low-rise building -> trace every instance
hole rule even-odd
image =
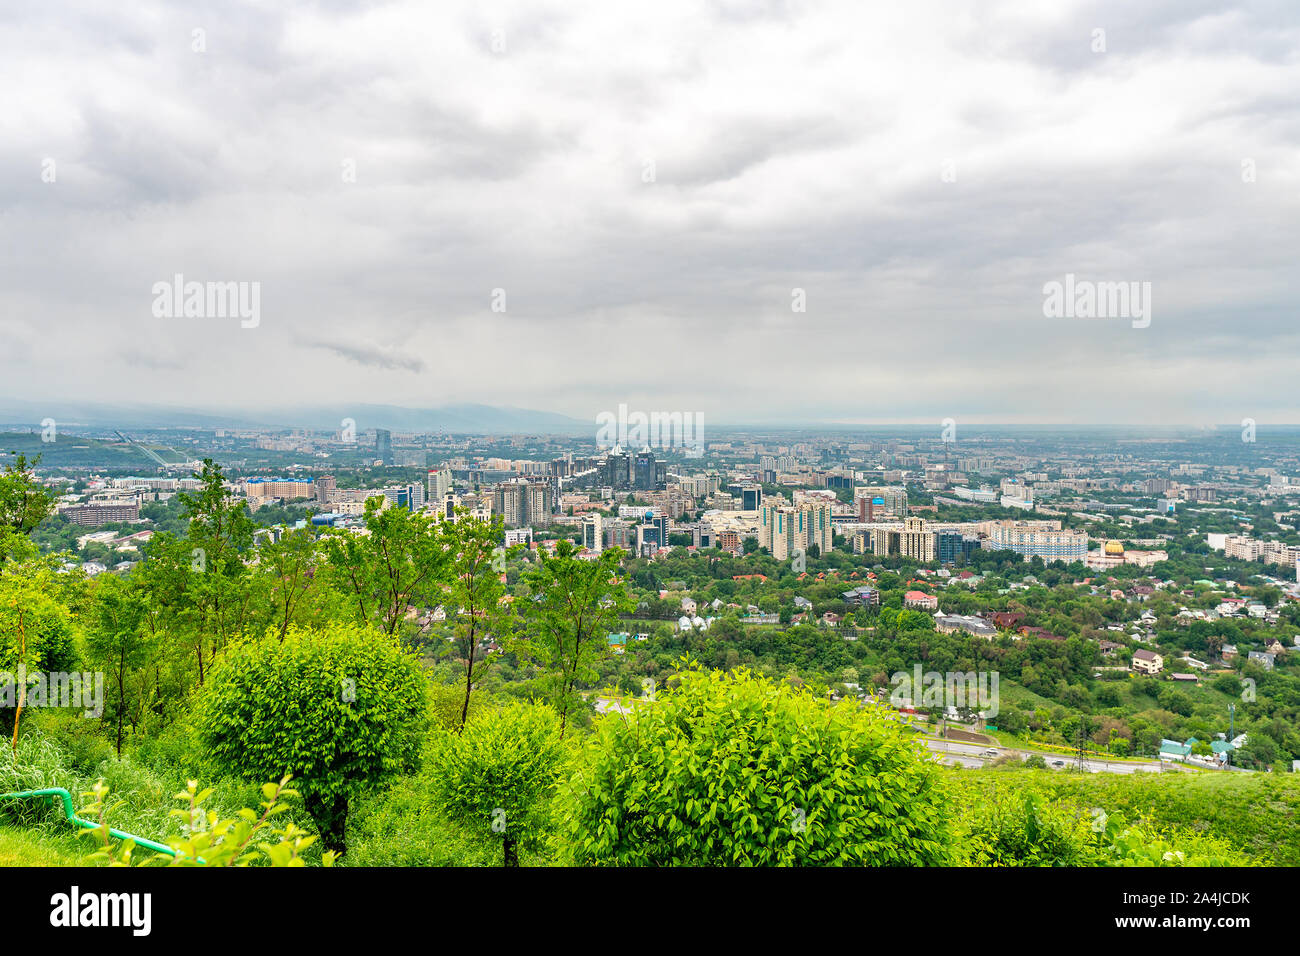
[[[976,616],[956,615],[936,615],[935,620],[935,628],[939,633],[948,634],[960,631],[990,640],[997,636],[997,629],[985,619]]]
[[[1141,649],[1134,652],[1132,666],[1134,670],[1150,675],[1159,674],[1163,668],[1163,659],[1161,655],[1148,649]]]
[[[904,607],[927,610],[936,610],[938,606],[938,601],[937,596],[929,594],[925,592],[912,590],[905,593],[904,600]]]

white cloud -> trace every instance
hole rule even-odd
[[[1244,405],[1260,420],[1298,420],[1300,401],[1284,385],[1300,354],[1294,323],[1300,214],[1300,63],[1293,58],[1300,18],[1288,4],[1130,3],[980,3],[961,12],[937,0],[877,10],[855,2],[447,2],[242,4],[179,10],[162,3],[95,3],[27,3],[0,13],[0,80],[16,106],[0,114],[0,394],[29,398],[80,388],[80,397],[227,405],[254,392],[256,403],[348,400],[417,405],[469,401],[550,409],[584,418],[636,395],[653,407],[700,409],[716,422],[774,416],[898,420],[1088,421],[1233,420]],[[1042,318],[1042,284],[1070,272],[1097,280],[1150,280],[1157,310],[1150,327]],[[150,286],[179,272],[193,279],[261,282],[261,325],[153,319]],[[790,312],[791,288],[807,290],[808,312]],[[490,310],[495,288],[507,290],[508,312]],[[1089,48],[1096,27],[1106,29],[1106,53]],[[41,181],[44,158],[56,160],[56,182]],[[206,53],[191,50],[193,29],[205,30]],[[1258,180],[1242,183],[1241,161],[1250,158]],[[57,348],[33,347],[57,329]]]

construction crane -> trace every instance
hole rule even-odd
[[[188,461],[169,463],[151,449],[134,440],[120,431],[115,431],[118,437],[128,444],[138,449],[161,467],[167,469],[190,467],[197,463]]]

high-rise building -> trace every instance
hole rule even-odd
[[[518,482],[507,482],[496,486],[493,490],[492,507],[493,513],[501,515],[506,527],[521,527],[527,524],[526,507],[524,485]]]
[[[635,540],[632,523],[619,519],[612,519],[606,522],[602,522],[603,530],[604,548],[618,548],[630,550]]]
[[[910,517],[904,521],[904,528],[900,535],[899,544],[899,551],[902,556],[922,562],[931,562],[936,560],[936,534],[928,530],[925,519]]]
[[[805,547],[811,549],[815,547],[820,554],[827,554],[833,547],[832,503],[825,498],[810,495],[802,499],[796,491],[796,505],[802,517],[803,525],[801,532],[805,541]]]
[[[768,499],[759,507],[759,544],[778,560],[784,560],[801,552],[806,555],[813,545],[822,553],[828,552],[832,545],[831,505],[824,500],[806,499],[791,505],[778,499]]]
[[[615,449],[601,463],[599,474],[600,483],[608,486],[615,491],[631,489],[632,473],[631,457]]]
[[[1013,550],[1026,558],[1039,557],[1047,562],[1062,561],[1067,563],[1084,560],[1087,556],[1088,535],[1084,532],[1066,529],[1048,529],[1014,521],[1000,521],[990,529],[989,547],[994,550]]]
[[[802,542],[792,542],[794,519],[793,508],[770,499],[760,507],[759,546],[766,549],[778,561],[787,559],[798,548],[802,546]]]
[[[741,510],[748,511],[758,511],[762,503],[762,489],[761,485],[755,484],[746,484],[741,487]]]
[[[659,548],[665,546],[659,542],[659,530],[657,526],[652,524],[636,524],[636,555],[644,556],[652,553]]]
[[[633,480],[632,487],[636,490],[654,490],[657,486],[656,461],[653,452],[646,448],[635,456],[633,467]]]
[[[58,513],[71,523],[81,526],[96,526],[109,523],[136,521],[139,517],[139,499],[94,502],[83,505],[63,506],[58,509]]]
[[[937,560],[942,564],[949,565],[962,563],[969,558],[971,554],[980,549],[980,542],[977,535],[968,535],[955,531],[938,531],[936,535],[936,544]]]
[[[661,547],[668,547],[669,541],[670,517],[666,514],[660,514],[650,519],[650,523],[656,527],[658,534],[658,539]]]
[[[693,544],[695,547],[704,549],[718,547],[718,536],[711,526],[701,522],[696,522],[692,528]]]
[[[375,457],[385,465],[391,465],[393,461],[393,454],[391,436],[391,432],[386,429],[376,429],[376,436]]]
[[[521,479],[498,484],[492,491],[492,512],[501,515],[507,527],[522,527],[528,525],[549,526],[552,522],[554,499],[553,489],[549,481],[529,481]]]
[[[410,483],[410,484],[395,486],[383,489],[382,494],[392,505],[405,508],[409,511],[416,511],[423,508],[425,498],[423,485],[419,483]]]
[[[249,478],[244,480],[245,493],[249,498],[266,500],[271,498],[292,499],[317,497],[316,485],[313,479]]]
[[[892,518],[899,519],[906,518],[908,513],[908,502],[906,488],[899,486],[864,486],[855,489],[855,501],[858,521],[868,523]]]
[[[900,554],[900,547],[901,531],[884,528],[875,528],[870,531],[870,546],[872,554],[882,557]]]
[[[440,502],[452,488],[452,477],[450,469],[444,465],[438,469],[429,469],[427,475],[427,496],[430,501]]]
[[[318,500],[324,503],[329,501],[337,489],[337,482],[335,476],[331,475],[324,475],[316,480],[316,491]]]
[[[583,545],[589,552],[599,554],[604,548],[602,521],[602,516],[597,513],[585,515],[582,522]]]
[[[554,509],[554,494],[552,484],[548,481],[542,482],[528,482],[526,493],[526,509],[529,522],[545,527],[552,523],[552,516]]]

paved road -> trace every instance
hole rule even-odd
[[[980,767],[998,758],[984,755],[986,751],[996,750],[999,756],[1009,753],[1026,759],[1031,753],[1039,753],[1047,762],[1049,769],[1061,770],[1077,766],[1077,758],[1071,755],[1046,752],[1025,751],[982,745],[969,744],[953,741],[924,738],[926,747],[940,756],[943,763],[968,767]],[[1085,762],[1085,768],[1091,772],[1127,773],[1144,772],[1162,772],[1163,766],[1157,762],[1108,761],[1104,759],[1088,758]]]

